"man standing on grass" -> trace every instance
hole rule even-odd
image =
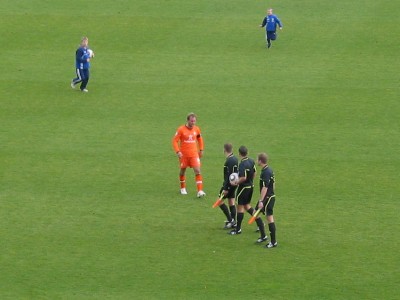
[[[77,77],[72,80],[71,85],[72,88],[75,89],[77,84],[81,83],[80,88],[81,92],[89,92],[86,88],[89,80],[90,75],[89,71],[90,65],[90,61],[94,56],[93,51],[88,48],[88,38],[83,36],[79,47],[76,51],[75,57],[76,65],[76,71]]]
[[[256,168],[254,160],[248,157],[248,149],[244,146],[239,147],[239,157],[241,160],[238,168],[239,178],[238,187],[236,195],[237,203],[238,203],[237,210],[237,223],[236,228],[228,233],[234,235],[241,234],[241,226],[244,216],[244,212],[247,211],[252,217],[254,210],[250,204],[253,192],[254,186],[253,182],[256,174]],[[265,231],[264,224],[261,218],[257,218],[256,221],[261,234],[262,239],[258,239],[257,242],[263,242],[265,239]]]
[[[180,192],[183,196],[187,194],[186,185],[186,177],[185,173],[187,168],[193,168],[195,174],[195,178],[197,189],[197,197],[203,197],[206,195],[203,189],[203,184],[200,166],[201,166],[200,159],[203,156],[204,144],[200,128],[196,126],[197,116],[193,113],[188,113],[186,120],[186,124],[179,127],[176,132],[172,140],[172,146],[179,160],[180,166],[179,178],[180,182]]]
[[[266,27],[266,34],[267,48],[271,48],[271,41],[277,40],[276,39],[277,35],[276,34],[276,27],[279,26],[279,29],[282,30],[283,25],[277,16],[273,14],[273,12],[272,8],[271,8],[267,10],[267,16],[264,18],[260,27]]]
[[[277,247],[278,244],[276,240],[276,229],[274,221],[273,212],[275,201],[275,195],[274,191],[275,187],[275,176],[273,171],[268,165],[268,157],[266,153],[260,153],[258,156],[258,164],[261,168],[260,181],[259,180],[260,188],[260,199],[258,203],[258,209],[264,209],[266,216],[270,233],[271,241],[265,247],[269,248]]]
[[[234,228],[236,225],[236,215],[235,194],[237,186],[233,186],[230,184],[229,177],[232,173],[237,173],[238,169],[238,160],[236,156],[232,153],[233,147],[231,143],[225,143],[224,146],[224,154],[226,158],[224,165],[223,174],[224,180],[220,192],[220,199],[228,199],[228,203],[229,207],[223,202],[219,205],[219,207],[227,218],[224,228],[227,229]]]

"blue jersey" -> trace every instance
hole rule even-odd
[[[82,47],[81,47],[76,50],[76,68],[79,69],[89,69],[90,67],[90,63],[88,60],[90,57],[90,55],[86,48]]]
[[[262,26],[262,27],[266,26],[266,31],[276,31],[276,28],[279,24],[279,27],[283,27],[282,23],[276,15],[268,15],[263,19]]]

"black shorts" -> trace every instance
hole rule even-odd
[[[224,199],[228,199],[235,198],[236,192],[236,188],[238,187],[234,186],[230,186],[228,189],[228,191],[227,195],[222,198]],[[220,194],[218,195],[221,195],[224,189],[223,186],[220,190]]]
[[[253,191],[253,187],[251,186],[239,186],[236,194],[236,198],[238,205],[245,205],[250,204],[252,197]]]
[[[271,195],[273,196],[268,196],[264,198],[263,202],[264,208],[264,213],[268,216],[273,215],[273,210],[275,202],[275,195]]]
[[[274,31],[267,31],[267,39],[272,40],[276,40],[276,32]]]

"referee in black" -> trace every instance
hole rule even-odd
[[[237,222],[236,229],[229,232],[232,236],[233,235],[241,234],[241,224],[243,220],[244,216],[244,212],[247,211],[251,215],[253,215],[254,211],[250,204],[252,197],[254,186],[253,182],[256,174],[256,168],[254,160],[248,157],[248,149],[244,146],[239,147],[239,157],[241,160],[238,167],[239,179],[238,187],[236,195],[236,199],[238,204],[237,209]],[[264,224],[261,218],[257,218],[256,221],[262,237],[266,238],[265,237],[265,233]]]
[[[229,177],[232,173],[237,173],[238,169],[238,161],[237,157],[233,153],[233,147],[231,143],[224,143],[224,154],[226,158],[224,165],[223,174],[224,181],[220,190],[220,196],[223,199],[228,199],[229,208],[223,201],[219,206],[222,211],[227,218],[224,228],[227,229],[234,228],[236,225],[236,215],[235,194],[237,186],[233,186],[230,184]]]
[[[271,239],[269,243],[265,247],[270,248],[277,247],[278,244],[276,240],[276,228],[274,220],[273,211],[274,206],[275,202],[275,190],[274,192],[275,184],[275,175],[272,169],[268,165],[268,157],[266,153],[259,153],[258,156],[258,164],[261,168],[260,181],[259,180],[260,188],[260,199],[258,203],[258,208],[264,209],[266,216]]]

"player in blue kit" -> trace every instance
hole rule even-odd
[[[266,32],[267,48],[271,48],[271,41],[276,40],[277,35],[276,34],[276,29],[278,25],[281,31],[283,26],[283,25],[277,16],[273,14],[273,10],[271,8],[267,10],[267,16],[264,18],[260,27],[264,27],[266,28]]]
[[[89,80],[90,75],[89,71],[90,65],[90,58],[94,57],[94,53],[88,47],[88,37],[83,37],[81,41],[80,46],[76,51],[76,58],[75,56],[76,64],[76,71],[77,77],[72,80],[71,85],[72,88],[75,89],[77,84],[81,83],[80,88],[81,92],[89,92],[86,88]]]

